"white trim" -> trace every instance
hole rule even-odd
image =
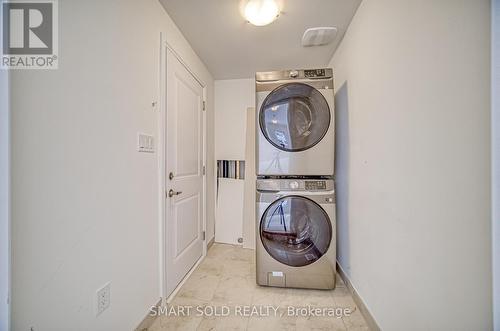
[[[206,256],[205,253],[204,255],[199,258],[199,259],[177,286],[172,292],[164,301],[164,305],[168,304],[166,303],[171,303],[184,284],[185,284],[192,274],[197,268],[199,266]]]
[[[203,248],[202,258],[206,255],[207,251],[207,236],[206,232],[207,228],[206,224],[207,218],[207,174],[206,170],[207,158],[207,119],[207,115],[206,106],[204,106],[202,112],[203,148],[202,156],[203,160],[203,168],[206,169],[202,172],[203,184],[203,196],[202,217],[203,229],[204,233]],[[203,89],[202,93],[203,97],[203,104],[206,105],[207,93],[207,88],[202,83]]]
[[[189,66],[183,59],[179,53],[167,42],[166,41],[166,45],[167,49],[171,51],[172,53],[181,63],[188,71],[200,84],[203,88],[204,89],[206,88],[206,84],[205,83]],[[205,99],[205,94],[204,97]]]
[[[159,112],[157,148],[158,152],[159,188],[159,229],[158,233],[159,237],[159,260],[159,274],[160,284],[159,288],[160,292],[160,297],[164,298],[167,292],[166,285],[166,228],[165,224],[166,210],[166,201],[165,197],[166,187],[166,147],[165,143],[166,113],[166,57],[167,51],[166,34],[161,31],[160,36],[159,83]]]
[[[158,318],[159,316],[158,314],[152,315],[151,314],[151,309],[154,307],[160,307],[162,303],[163,300],[160,298],[161,299],[156,302],[156,304],[152,305],[146,314],[143,319],[139,324],[134,330],[135,331],[142,331],[150,329],[151,327],[155,322]]]
[[[381,330],[371,311],[366,304],[366,303],[359,294],[358,290],[356,288],[352,283],[350,278],[345,272],[337,260],[337,273],[343,280],[352,297],[360,312],[363,316],[370,330],[375,331],[379,331]]]
[[[207,88],[205,84],[166,40],[166,35],[161,33],[160,41],[161,45],[160,58],[159,107],[160,111],[159,118],[159,123],[158,156],[159,186],[159,237],[160,243],[159,247],[160,251],[160,295],[163,299],[168,301],[167,296],[166,245],[167,238],[166,231],[166,208],[167,208],[165,195],[166,189],[166,159],[167,149],[166,138],[167,118],[166,114],[167,108],[166,98],[167,74],[167,52],[170,51],[203,88],[203,101],[207,101]],[[207,235],[203,242],[203,250],[202,255],[197,262],[174,290],[168,298],[172,298],[192,272],[193,272],[206,255],[207,251]],[[206,166],[207,136],[206,126],[207,111],[202,111],[203,149],[202,156],[204,165]],[[206,232],[206,210],[207,175],[203,175],[203,191],[202,230]]]

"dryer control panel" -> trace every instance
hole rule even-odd
[[[303,79],[307,81],[311,79],[326,80],[333,78],[333,69],[329,68],[319,68],[315,69],[305,69],[283,70],[279,71],[259,72],[256,73],[256,82],[267,82],[271,83],[276,84],[276,81],[284,80],[285,81],[294,80],[298,80]],[[280,83],[283,84],[284,82]]]
[[[304,76],[307,78],[311,78],[324,77],[326,76],[325,71],[325,69],[312,69],[310,70],[304,70]]]
[[[326,190],[326,183],[324,180],[320,180],[310,181],[306,180],[305,183],[305,190],[311,191]]]

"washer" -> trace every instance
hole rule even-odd
[[[334,176],[334,108],[333,69],[290,70],[256,73],[256,117],[257,122],[256,149],[256,167],[258,176]]]
[[[258,179],[257,184],[257,193],[256,197],[257,211],[256,274],[257,285],[299,288],[330,289],[335,288],[336,244],[335,203],[334,181],[330,179]]]

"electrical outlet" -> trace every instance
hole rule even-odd
[[[110,284],[108,281],[102,288],[98,289],[96,293],[97,295],[97,304],[96,315],[100,314],[106,309],[110,306]]]

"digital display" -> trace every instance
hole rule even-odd
[[[305,184],[305,189],[308,190],[326,190],[326,182],[324,181],[306,181]]]
[[[315,69],[311,70],[304,70],[304,75],[306,78],[317,77],[321,77],[325,76],[325,69]]]

